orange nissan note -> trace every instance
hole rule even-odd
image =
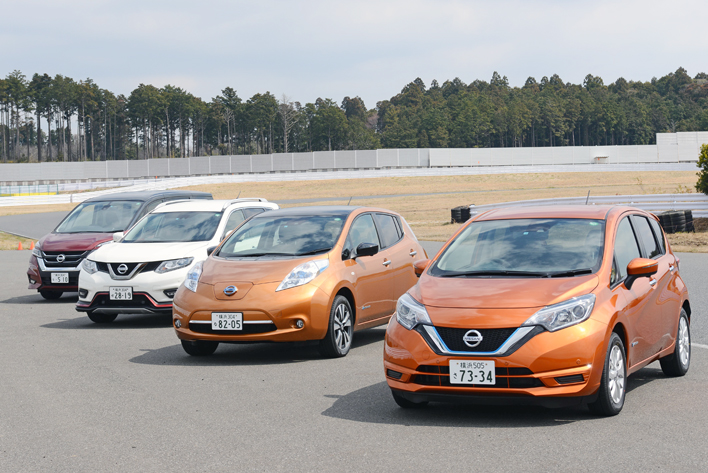
[[[679,259],[672,253],[656,217],[646,212],[626,206],[557,206],[493,210],[480,215],[461,228],[431,261],[416,261],[419,282],[398,300],[396,314],[387,328],[384,353],[384,372],[395,401],[402,407],[417,407],[432,401],[463,401],[498,404],[511,402],[557,406],[585,403],[599,415],[617,415],[624,405],[627,376],[658,359],[666,376],[683,376],[690,365],[690,307],[687,289],[679,273]]]
[[[331,207],[319,206],[275,210],[257,215],[240,226],[216,248],[207,260],[196,264],[173,299],[173,324],[185,351],[196,356],[212,354],[220,343],[256,342],[260,341],[283,342],[319,340],[321,354],[331,357],[345,356],[350,349],[354,331],[387,323],[395,310],[396,300],[418,281],[412,262],[426,254],[402,216],[388,210],[345,206]]]

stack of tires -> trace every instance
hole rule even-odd
[[[451,209],[451,223],[463,223],[470,219],[470,206],[459,206]]]
[[[690,210],[686,210],[684,211],[672,211],[664,212],[658,215],[657,216],[663,228],[666,233],[687,232],[691,232],[695,231],[694,227],[692,211]]]

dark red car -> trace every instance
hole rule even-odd
[[[104,244],[112,242],[113,233],[125,231],[162,202],[186,199],[212,199],[211,193],[188,191],[146,191],[144,192],[126,192],[94,197],[83,202],[73,209],[52,232],[40,239],[31,255],[27,274],[29,282],[29,289],[37,289],[44,299],[57,299],[65,292],[78,292],[78,278],[82,261],[92,251]]]

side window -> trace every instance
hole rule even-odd
[[[625,217],[621,221],[618,227],[615,239],[615,259],[617,263],[616,274],[617,272],[617,280],[623,279],[626,275],[626,269],[629,262],[635,258],[640,257],[640,251],[632,228],[630,224],[629,218]]]
[[[392,215],[384,214],[377,214],[375,216],[376,223],[379,230],[382,243],[382,248],[386,248],[392,246],[400,239],[397,228]]]
[[[645,217],[635,215],[631,217],[632,223],[643,245],[645,252],[647,258],[655,258],[661,256],[662,252],[655,239],[651,228],[648,221]]]
[[[660,251],[662,255],[666,253],[665,243],[665,239],[663,231],[659,222],[653,219],[649,219],[650,225],[654,232],[654,234],[658,243]]]
[[[251,216],[259,214],[264,212],[266,210],[262,208],[247,208],[242,210],[245,216],[245,218],[250,218]]]
[[[222,239],[232,230],[242,222],[245,220],[243,213],[240,209],[237,209],[232,212],[228,218],[225,227]]]
[[[398,217],[394,216],[394,220],[398,234],[399,239],[403,237],[404,233],[402,229],[401,223]]]
[[[369,243],[381,246],[377,232],[371,214],[364,214],[355,219],[350,228],[346,243],[345,244],[345,252],[349,249],[349,254],[353,255],[357,247],[362,243]]]

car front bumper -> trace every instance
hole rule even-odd
[[[45,265],[43,260],[39,259],[33,253],[30,257],[27,273],[28,281],[28,289],[44,290],[49,291],[72,292],[78,291],[78,282],[80,270],[80,266],[63,268],[59,267],[54,267],[50,268]],[[52,273],[68,273],[69,279],[68,283],[51,283]]]
[[[214,286],[200,282],[195,293],[181,286],[176,295],[173,307],[173,324],[178,338],[185,340],[199,340],[223,342],[256,342],[260,341],[281,342],[316,340],[324,338],[329,325],[330,295],[320,288],[311,283],[277,292],[278,282],[272,282],[253,285],[242,299],[234,300],[220,300],[215,298]],[[234,312],[243,314],[243,330],[213,330],[211,324],[212,312]],[[302,322],[302,327],[298,327],[298,321]]]
[[[432,401],[465,402],[488,404],[505,404],[510,403],[558,406],[572,405],[592,399],[599,387],[604,362],[606,325],[592,320],[556,332],[540,331],[506,355],[494,356],[468,356],[456,354],[443,354],[432,348],[422,335],[415,330],[408,330],[396,322],[395,315],[387,328],[384,350],[384,371],[389,387],[403,397],[413,402]],[[449,360],[493,360],[495,368],[495,385],[471,385],[451,384],[449,374]]]

